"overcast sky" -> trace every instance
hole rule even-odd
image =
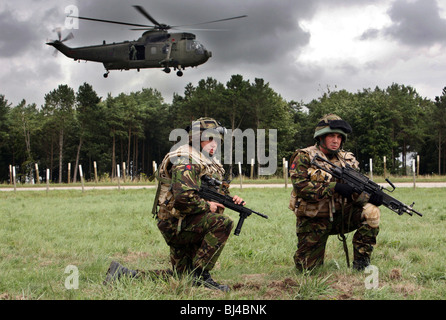
[[[273,0],[137,0],[133,1],[111,0],[19,0],[0,2],[0,91],[14,106],[24,99],[39,106],[44,103],[44,95],[62,84],[67,84],[75,90],[85,82],[91,84],[98,94],[105,98],[109,92],[114,96],[147,88],[159,89],[167,102],[171,102],[173,93],[183,94],[185,87],[189,82],[196,86],[200,79],[211,77],[226,85],[232,74],[241,74],[247,81],[262,77],[283,99],[308,102],[319,97],[326,90],[345,89],[354,93],[365,88],[387,88],[392,82],[414,87],[421,96],[432,99],[440,95],[446,84],[446,0]],[[174,25],[184,25],[242,15],[249,17],[200,27],[219,28],[223,31],[193,31],[199,40],[213,55],[208,62],[196,68],[188,68],[180,79],[174,72],[166,74],[159,69],[112,71],[107,79],[103,78],[104,68],[102,64],[93,62],[76,62],[60,53],[54,58],[54,48],[46,45],[46,41],[58,38],[53,28],[65,26],[67,6],[76,6],[80,16],[145,24],[152,24],[133,8],[135,4],[141,5],[159,22]],[[65,43],[71,47],[83,46],[137,39],[143,31],[132,31],[126,26],[79,20],[79,29],[63,30],[63,37],[72,31],[75,38]]]

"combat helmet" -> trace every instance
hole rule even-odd
[[[345,121],[335,114],[328,114],[321,118],[315,129],[315,132],[313,138],[317,140],[321,137],[327,134],[332,133],[337,133],[341,134],[343,138],[344,143],[347,138],[347,134],[351,133],[352,129],[350,125]]]
[[[207,140],[212,137],[216,136],[223,140],[223,135],[227,132],[226,128],[221,125],[219,121],[209,117],[202,117],[194,121],[192,121],[192,125],[187,127],[186,130],[188,131],[190,140],[192,139],[192,135],[196,134],[200,134],[201,140]]]

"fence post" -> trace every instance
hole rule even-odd
[[[49,169],[46,169],[46,190],[48,194],[49,188],[49,181],[50,173]]]
[[[241,166],[241,162],[238,162],[238,166],[240,179],[240,187],[242,190],[242,173]]]
[[[412,159],[412,165],[413,181],[413,187],[415,190],[416,186],[416,170],[415,159]]]
[[[254,165],[254,160],[252,157],[251,162],[250,177],[250,179],[253,179]]]
[[[81,182],[82,188],[82,192],[84,192],[84,180],[83,176],[82,165],[79,165],[79,171]]]
[[[285,181],[285,188],[287,188],[288,182],[288,161],[283,158],[283,174]]]
[[[152,161],[153,172],[155,173],[157,170],[157,163],[154,161]]]
[[[95,183],[98,183],[97,172],[97,165],[95,160],[94,162],[94,171],[95,179]]]
[[[14,192],[16,192],[16,173],[15,166],[12,166],[12,170],[13,174],[12,173],[14,184]]]
[[[117,170],[118,184],[118,190],[120,190],[120,167],[118,163],[117,166]]]
[[[36,175],[37,184],[40,184],[40,177],[39,172],[38,165],[39,164],[35,163]]]
[[[417,155],[417,176],[419,176],[419,169],[420,161],[420,157],[421,156]]]

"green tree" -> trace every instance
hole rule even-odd
[[[47,114],[51,116],[51,120],[55,127],[58,133],[59,159],[59,169],[58,182],[62,184],[63,162],[64,140],[64,133],[68,126],[72,124],[75,101],[75,95],[74,90],[67,85],[59,85],[58,88],[45,95],[45,103],[44,107],[46,110]]]
[[[402,156],[402,165],[403,173],[406,173],[407,152],[416,152],[424,142],[426,137],[425,134],[423,121],[426,119],[425,115],[428,102],[419,96],[415,89],[409,86],[393,84],[386,89],[388,97],[389,106],[391,110],[391,121],[392,139],[398,143],[398,153],[394,152],[393,157],[394,161],[399,152]]]
[[[433,141],[435,141],[436,146],[438,154],[438,174],[440,175],[446,172],[446,114],[446,87],[444,87],[442,91],[442,96],[435,96],[435,106],[429,116],[430,123],[428,126],[429,130],[434,137]]]
[[[12,163],[12,159],[10,143],[10,137],[9,130],[10,128],[9,117],[11,102],[10,104],[4,95],[0,95],[0,168],[6,168]],[[9,178],[7,170],[0,170],[0,182]]]
[[[169,132],[174,128],[169,121],[168,105],[164,103],[164,100],[160,92],[154,89],[143,88],[141,92],[138,92],[137,97],[138,103],[141,107],[141,111],[142,115],[141,119],[142,123],[142,129],[135,138],[141,141],[142,149],[135,154],[139,155],[139,160],[135,159],[140,170],[147,175],[152,171],[152,161],[160,162],[164,156],[170,149],[168,141]]]
[[[255,78],[248,90],[248,108],[247,112],[252,122],[250,125],[254,130],[260,129],[265,130],[266,135],[265,139],[266,146],[265,155],[268,153],[270,157],[278,157],[274,160],[281,164],[283,158],[287,159],[291,154],[294,147],[294,141],[291,140],[295,134],[296,130],[293,124],[294,116],[289,104],[266,83],[263,79]],[[277,155],[270,154],[269,143],[271,130],[277,130]]]
[[[16,149],[15,157],[20,158],[20,174],[29,178],[32,179],[33,166],[35,157],[32,147],[36,133],[40,128],[39,112],[37,109],[36,104],[29,104],[27,105],[25,100],[22,100],[17,106],[10,110],[10,133],[13,138],[13,144],[15,151]]]
[[[111,153],[111,176],[113,179],[116,175],[117,166],[116,159],[116,138],[118,134],[123,128],[122,124],[120,120],[122,116],[121,115],[121,108],[118,109],[118,106],[122,106],[116,102],[116,98],[113,98],[110,93],[109,93],[105,102],[106,118],[105,118],[109,132],[109,134],[112,140]]]
[[[74,171],[73,178],[73,182],[76,182],[77,178],[77,174],[81,149],[86,138],[88,138],[88,134],[94,129],[99,121],[94,115],[98,115],[97,114],[98,105],[101,100],[93,89],[93,87],[87,83],[80,86],[76,94],[76,103],[75,118],[78,129],[79,141],[76,154],[75,166]]]

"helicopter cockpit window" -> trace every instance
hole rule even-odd
[[[195,51],[196,54],[204,54],[204,47],[200,42],[191,40],[187,40],[186,46],[186,50],[189,51]]]

